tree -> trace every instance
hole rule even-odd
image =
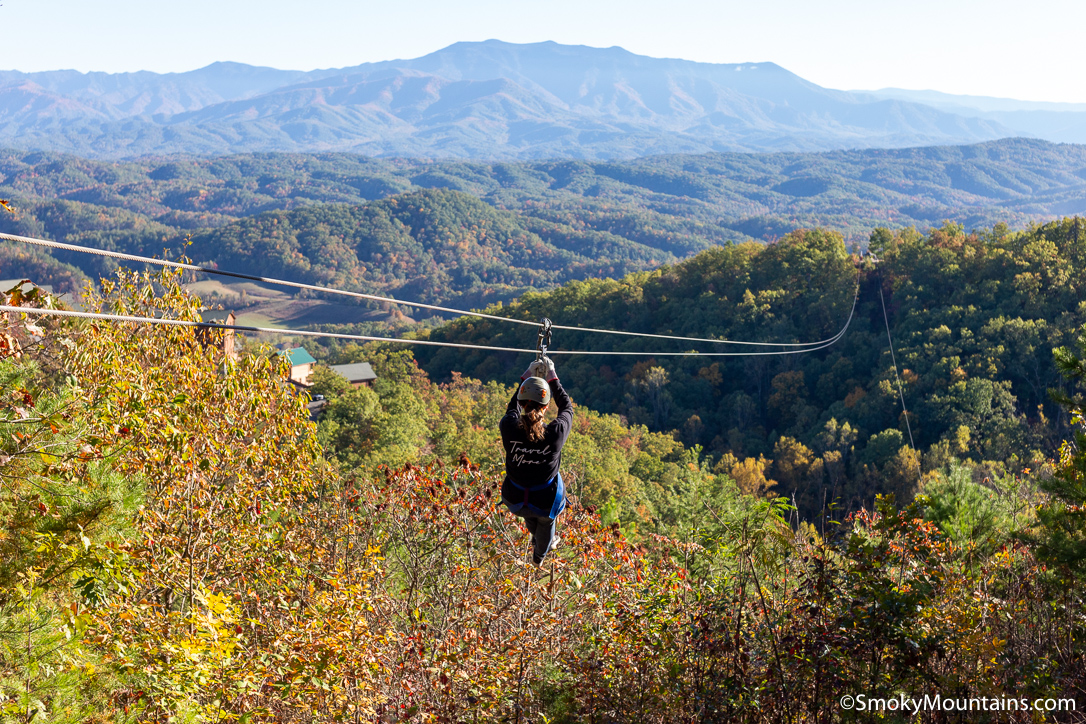
[[[1013,532],[1013,523],[1015,514],[1013,490],[1009,490],[1011,480],[990,481],[986,486],[974,481],[972,468],[956,462],[945,471],[924,482],[922,490],[925,519],[933,522],[960,548],[972,555],[977,554],[990,555],[1009,540]]]
[[[141,500],[137,483],[113,474],[104,460],[117,450],[113,444],[89,444],[83,436],[92,411],[79,404],[78,392],[70,387],[53,388],[49,374],[30,355],[12,354],[12,348],[0,348],[0,485],[0,721],[79,722],[94,718],[110,707],[109,687],[116,683],[101,655],[85,635],[104,592],[96,583],[124,567],[124,557],[114,547],[131,532],[130,519]],[[51,345],[57,326],[45,322],[43,326],[32,325],[36,335]],[[13,326],[0,329],[9,339],[30,337]]]
[[[665,389],[669,381],[669,375],[666,369],[659,367],[651,367],[645,372],[644,377],[637,382],[644,391],[649,405],[652,411],[652,429],[659,430],[666,423],[670,412],[671,396]]]
[[[1051,477],[1040,477],[1039,485],[1051,498],[1037,509],[1039,532],[1029,538],[1037,545],[1037,557],[1057,565],[1072,576],[1079,577],[1086,573],[1086,399],[1079,390],[1070,393],[1054,392],[1053,396],[1070,413],[1073,436],[1061,446],[1055,470]],[[1057,366],[1073,387],[1081,389],[1086,383],[1086,326],[1076,338],[1077,351],[1069,347],[1059,347],[1054,352]]]

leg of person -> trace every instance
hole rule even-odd
[[[539,519],[533,516],[525,516],[523,519],[524,524],[534,541],[538,528]]]
[[[556,519],[548,518],[538,518],[536,532],[533,537],[534,545],[534,561],[537,566],[541,564],[543,560],[552,547],[556,523]]]

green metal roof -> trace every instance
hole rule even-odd
[[[278,354],[286,356],[290,362],[292,366],[317,363],[315,359],[304,347],[298,347],[287,350],[280,350]]]

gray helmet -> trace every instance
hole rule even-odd
[[[533,401],[545,407],[550,404],[551,396],[551,392],[549,384],[543,379],[539,377],[528,377],[521,383],[517,397],[518,401]]]

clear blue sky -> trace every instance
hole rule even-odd
[[[907,88],[1044,101],[1086,102],[1086,62],[1078,32],[1086,22],[1086,3],[1079,0],[809,0],[534,0],[385,0],[306,0],[302,3],[271,0],[0,0],[0,69],[31,71],[64,68],[111,71],[185,71],[223,60],[303,70],[354,65],[369,61],[416,57],[461,40],[552,41],[601,47],[618,45],[636,53],[709,62],[775,62],[822,86],[845,89]]]

